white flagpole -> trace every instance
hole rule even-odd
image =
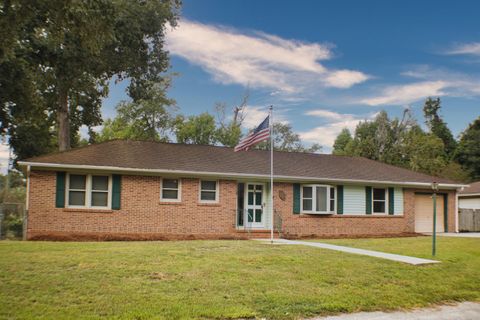
[[[271,214],[271,242],[273,245],[274,229],[274,207],[273,196],[274,192],[273,187],[273,150],[274,146],[273,141],[273,106],[269,106],[270,112],[269,118],[270,134],[270,185],[271,183],[270,192]]]

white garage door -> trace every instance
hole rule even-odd
[[[421,233],[424,232],[432,232],[433,228],[433,200],[431,195],[415,195],[415,232]],[[444,197],[441,195],[437,195],[437,217],[436,232],[444,232]]]

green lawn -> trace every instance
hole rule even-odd
[[[438,258],[443,262],[437,265],[413,266],[390,261],[302,246],[269,245],[254,241],[120,242],[78,243],[44,242],[0,242],[0,319],[64,319],[96,319],[104,317],[119,319],[238,318],[294,318],[364,310],[387,310],[425,306],[430,304],[469,300],[480,301],[480,239],[438,238]],[[327,242],[430,258],[430,237],[419,238],[332,240]]]

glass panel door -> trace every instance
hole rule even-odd
[[[264,228],[264,217],[263,206],[264,198],[263,200],[264,188],[264,184],[248,184],[248,185],[245,191],[246,193],[245,200],[246,198],[246,206],[245,204],[246,212],[246,219],[248,227],[257,228]]]

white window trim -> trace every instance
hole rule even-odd
[[[389,202],[389,193],[388,188],[380,187],[372,187],[371,202],[372,200],[372,214],[375,215],[388,215]],[[374,189],[383,189],[385,192],[385,200],[374,200]],[[374,202],[385,202],[385,211],[383,212],[375,212],[374,209]]]
[[[199,180],[199,192],[198,199],[200,203],[218,203],[219,201],[219,187],[220,181],[218,180],[200,179]],[[215,181],[216,183],[215,196],[215,200],[203,200],[201,199],[201,195],[202,191],[211,192],[213,192],[213,190],[202,190],[202,181]]]
[[[181,202],[182,194],[182,179],[180,178],[162,178],[160,182],[160,201],[163,202]],[[163,183],[164,179],[169,180],[178,180],[178,188],[176,189],[169,188],[165,188],[165,190],[177,190],[177,199],[165,198],[163,198],[163,192],[164,188],[163,187]]]
[[[67,173],[66,190],[65,189],[66,195],[65,194],[66,204],[66,208],[82,209],[111,210],[112,192],[112,176],[108,174],[99,174],[77,173]],[[108,176],[108,187],[107,202],[107,206],[91,206],[92,190],[92,176]],[[84,191],[86,194],[85,201],[85,205],[81,206],[77,205],[70,205],[69,202],[70,182],[70,175],[82,175],[86,176],[86,186],[85,190],[76,189],[72,189],[72,191]]]
[[[301,208],[300,211],[301,213],[310,214],[335,214],[337,209],[336,199],[337,195],[337,191],[335,186],[318,184],[302,184],[300,190],[300,204]],[[327,189],[327,211],[317,211],[313,210],[316,204],[316,187],[326,187]],[[304,201],[303,192],[303,188],[305,187],[312,187],[312,198],[306,198],[312,200],[312,210],[304,210],[303,207],[303,199]],[[335,189],[334,207],[334,211],[330,211],[330,191],[331,189]]]

